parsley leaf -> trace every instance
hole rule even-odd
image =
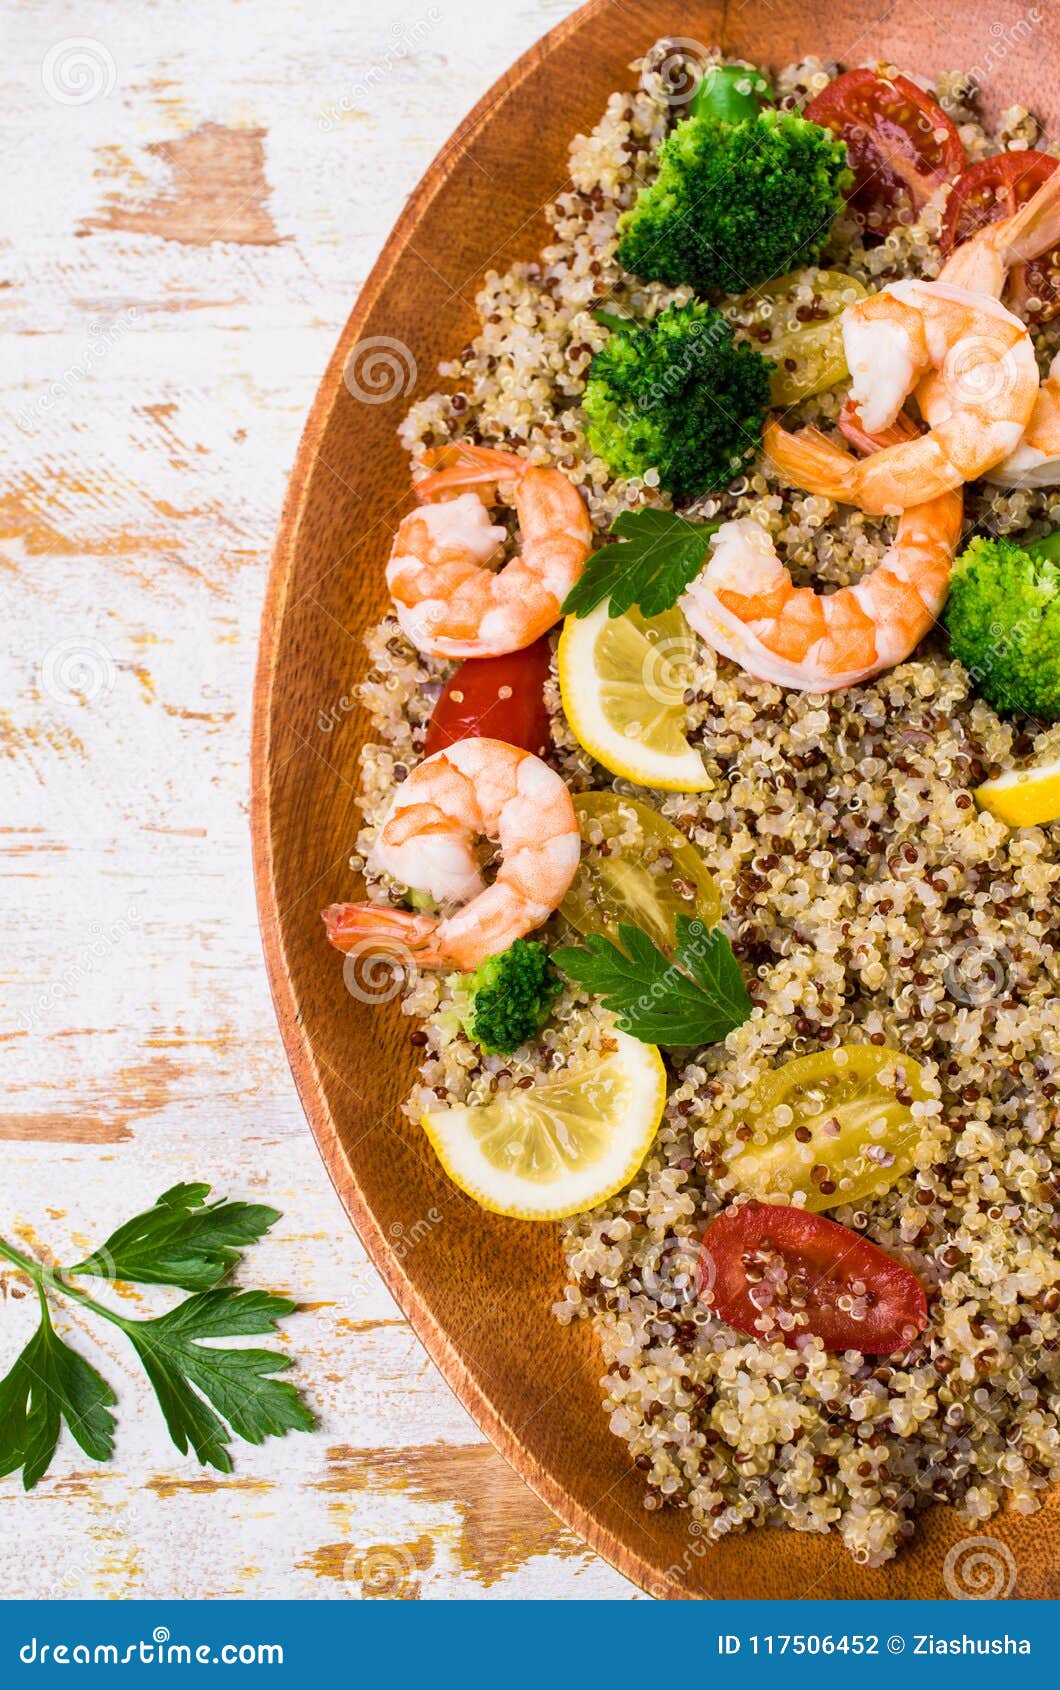
[[[706,929],[700,920],[681,914],[676,917],[675,959],[668,958],[641,929],[625,923],[618,926],[620,945],[600,935],[589,934],[583,946],[557,948],[551,959],[570,978],[601,999],[605,1008],[617,1016],[620,1029],[642,1041],[671,1047],[717,1043],[749,1017],[752,1005],[731,947],[721,928]]]
[[[221,1288],[195,1295],[158,1320],[126,1323],[126,1329],[156,1393],[174,1443],[183,1454],[191,1447],[201,1463],[227,1473],[232,1469],[227,1445],[232,1434],[251,1444],[260,1444],[266,1436],[313,1428],[314,1418],[292,1385],[269,1376],[289,1368],[291,1359],[277,1350],[203,1347],[203,1341],[276,1331],[278,1321],[295,1310],[295,1303],[268,1293]]]
[[[119,1227],[98,1250],[69,1271],[114,1280],[175,1286],[191,1291],[206,1291],[218,1283],[239,1259],[239,1249],[257,1241],[279,1219],[279,1211],[260,1205],[222,1201],[207,1204],[209,1184],[178,1184],[158,1198],[154,1207]]]
[[[152,1208],[119,1228],[102,1248],[73,1269],[63,1270],[35,1261],[0,1237],[0,1261],[11,1263],[33,1282],[41,1305],[41,1324],[0,1384],[0,1479],[21,1469],[25,1488],[30,1490],[50,1467],[64,1423],[89,1458],[107,1462],[113,1453],[116,1399],[109,1385],[85,1359],[54,1333],[48,1299],[54,1294],[73,1301],[121,1331],[132,1344],[155,1391],[174,1442],[183,1454],[192,1449],[202,1464],[230,1472],[229,1443],[234,1436],[256,1445],[266,1437],[314,1427],[314,1416],[293,1385],[274,1377],[292,1365],[290,1356],[272,1349],[218,1346],[217,1340],[276,1332],[278,1323],[297,1307],[285,1297],[215,1285],[239,1260],[239,1245],[255,1242],[280,1216],[266,1206],[207,1201],[209,1185],[181,1184],[164,1193]],[[157,1319],[134,1319],[95,1300],[70,1277],[75,1272],[194,1290],[194,1294]]]
[[[112,1454],[115,1422],[110,1410],[117,1400],[98,1372],[80,1355],[55,1334],[44,1295],[41,1295],[41,1324],[0,1385],[0,1478],[21,1469],[25,1490],[32,1490],[51,1464],[63,1421],[87,1456],[96,1461],[107,1461]]]
[[[702,567],[710,540],[721,523],[695,524],[674,512],[652,509],[620,512],[610,530],[620,537],[617,543],[596,550],[562,606],[563,615],[587,616],[604,598],[609,598],[609,616],[616,619],[636,603],[645,617],[655,616],[672,607]]]

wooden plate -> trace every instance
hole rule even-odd
[[[383,567],[397,518],[407,508],[408,466],[394,431],[412,395],[432,391],[438,359],[456,355],[470,334],[476,285],[483,271],[536,255],[546,231],[541,209],[565,184],[568,141],[597,122],[610,91],[630,85],[629,60],[669,32],[777,66],[812,52],[850,64],[880,57],[921,73],[977,64],[989,78],[993,110],[1023,98],[1055,124],[1059,83],[1042,75],[1044,44],[1022,0],[999,0],[980,10],[946,0],[899,0],[878,15],[855,0],[749,0],[737,7],[642,0],[594,0],[524,56],[470,115],[426,173],[366,284],[325,376],[294,467],[268,588],[257,677],[253,764],[253,818],[257,880],[266,954],[277,1011],[299,1092],[332,1181],[373,1259],[433,1359],[483,1430],[542,1499],[618,1569],[655,1595],[812,1598],[946,1597],[943,1564],[949,1548],[972,1534],[949,1509],[937,1509],[922,1523],[914,1545],[883,1571],[858,1568],[836,1538],[771,1531],[732,1536],[713,1548],[689,1533],[688,1513],[649,1514],[642,1508],[642,1486],[601,1411],[598,1356],[586,1325],[563,1330],[549,1313],[562,1281],[558,1239],[552,1228],[506,1221],[482,1212],[447,1182],[419,1130],[400,1113],[412,1073],[409,1027],[394,1003],[364,1006],[344,991],[339,960],[325,945],[318,910],[353,893],[347,861],[357,830],[357,752],[369,730],[351,695],[365,665],[361,633],[384,609]],[[1056,1596],[1060,1582],[1049,1566],[1060,1510],[1054,1506],[1034,1517],[1003,1515],[982,1527],[1015,1555],[1020,1597]],[[368,401],[353,397],[342,375],[352,349]],[[371,359],[392,360],[389,378]]]

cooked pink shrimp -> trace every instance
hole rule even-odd
[[[472,970],[487,957],[506,950],[517,939],[542,925],[561,903],[578,869],[581,845],[577,819],[564,780],[537,756],[496,739],[470,737],[436,753],[417,766],[397,791],[371,854],[371,865],[415,889],[428,892],[438,903],[461,906],[442,918],[414,914],[375,904],[335,904],[322,911],[329,941],[343,953],[404,955],[421,967]],[[501,859],[493,884],[485,885],[474,846],[483,837],[500,845]]]
[[[451,658],[498,656],[529,646],[559,619],[562,602],[579,578],[592,548],[592,526],[580,495],[561,470],[532,466],[517,455],[461,444],[426,454],[424,462],[437,471],[414,484],[422,508],[405,517],[398,528],[387,567],[387,581],[402,628],[420,650]],[[491,524],[487,508],[496,503],[514,503],[522,536],[522,552],[495,571],[488,567],[507,537],[504,527]]]
[[[955,249],[940,272],[940,280],[983,292],[1000,300],[1012,266],[1038,258],[1060,243],[1060,169],[1055,170],[1029,200],[1009,217],[990,223]],[[1027,428],[1015,449],[986,473],[986,480],[1004,486],[1050,486],[1060,483],[1060,354],[1041,385]],[[933,408],[931,377],[916,396],[927,421]]]
[[[987,473],[986,481],[1003,486],[1043,487],[1060,485],[1060,352],[1053,359],[1047,378],[1042,382],[1030,421],[1018,446],[1009,456]]]
[[[963,493],[956,489],[901,514],[893,543],[874,569],[854,586],[825,595],[794,585],[763,527],[749,517],[723,524],[715,535],[710,560],[680,601],[687,621],[708,643],[755,676],[793,689],[825,693],[855,684],[907,658],[937,618],[947,596],[952,560],[961,532]],[[839,425],[864,450],[893,449],[917,436],[916,425],[902,415],[881,435],[871,436],[849,403]]]
[[[1001,298],[1010,270],[1016,265],[1038,258],[1060,243],[1060,170],[1054,170],[1029,200],[1010,215],[985,226],[954,249],[940,272],[938,280],[964,289],[985,293],[996,299]]]
[[[938,282],[904,281],[848,308],[843,317],[844,346],[852,378],[851,395],[867,430],[875,436],[894,422],[910,392],[928,393],[929,431],[912,440],[889,446],[858,462],[812,427],[792,435],[770,418],[763,435],[767,455],[780,473],[797,486],[875,514],[897,513],[935,498],[983,475],[1014,451],[1030,420],[1040,384],[1028,329],[995,299]]]

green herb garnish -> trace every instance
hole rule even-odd
[[[257,1445],[267,1436],[312,1429],[315,1419],[293,1385],[272,1377],[291,1366],[291,1358],[276,1350],[205,1346],[204,1341],[276,1332],[279,1321],[294,1312],[297,1304],[284,1297],[217,1284],[240,1260],[239,1247],[257,1241],[279,1217],[278,1211],[259,1205],[207,1201],[210,1186],[184,1183],[161,1195],[154,1207],[120,1227],[102,1247],[72,1269],[54,1269],[32,1259],[0,1238],[0,1255],[33,1280],[40,1306],[40,1326],[0,1384],[0,1477],[21,1470],[25,1490],[33,1488],[50,1467],[64,1422],[89,1459],[107,1462],[113,1453],[116,1396],[97,1370],[53,1330],[50,1296],[66,1297],[122,1331],[131,1342],[153,1386],[173,1441],[183,1454],[191,1447],[201,1463],[229,1473],[232,1463],[227,1447],[232,1436]],[[72,1281],[75,1273],[135,1283],[168,1285],[197,1292],[156,1319],[131,1319],[96,1301]]]
[[[721,523],[695,524],[674,512],[648,509],[619,513],[609,530],[620,537],[617,544],[604,546],[594,554],[562,606],[563,614],[585,617],[604,599],[609,598],[609,614],[613,619],[627,612],[636,603],[645,617],[655,616],[672,607],[703,566],[710,540]]]
[[[644,1042],[673,1047],[715,1044],[748,1019],[752,1006],[732,947],[720,928],[707,929],[700,920],[681,914],[676,917],[676,946],[672,960],[640,928],[627,924],[618,924],[619,945],[598,934],[587,935],[584,946],[561,947],[552,953],[552,961],[571,979],[600,998],[605,1008],[617,1016],[620,1029]]]
[[[264,1206],[222,1201],[206,1203],[211,1188],[204,1184],[181,1184],[163,1194],[152,1209],[132,1219],[114,1232],[100,1249],[68,1271],[74,1273],[136,1283],[162,1284],[202,1292],[215,1286],[238,1261],[240,1248],[253,1244],[280,1218],[278,1211]]]
[[[709,117],[715,120],[736,124],[752,121],[758,114],[762,100],[773,99],[773,92],[767,79],[754,66],[735,65],[713,65],[707,69],[698,88],[688,103],[687,115]]]

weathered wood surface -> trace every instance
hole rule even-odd
[[[121,1419],[115,1462],[95,1468],[66,1440],[55,1468],[31,1497],[0,1481],[0,1585],[8,1596],[627,1596],[635,1593],[556,1522],[484,1442],[419,1349],[342,1216],[305,1127],[275,1028],[260,956],[247,841],[247,740],[257,625],[269,549],[301,423],[343,318],[405,196],[458,119],[518,53],[572,7],[569,0],[442,0],[336,8],[317,0],[157,0],[149,9],[25,0],[8,8],[0,80],[2,411],[0,418],[0,664],[0,1233],[67,1260],[176,1180],[192,1176],[284,1208],[284,1220],[253,1256],[253,1281],[287,1290],[308,1305],[287,1331],[321,1430],[239,1453],[227,1480],[178,1457],[119,1342],[104,1333],[105,1370],[119,1389]],[[0,1365],[6,1370],[33,1317],[18,1275],[0,1271]],[[73,1310],[70,1323],[89,1354],[98,1341]]]

